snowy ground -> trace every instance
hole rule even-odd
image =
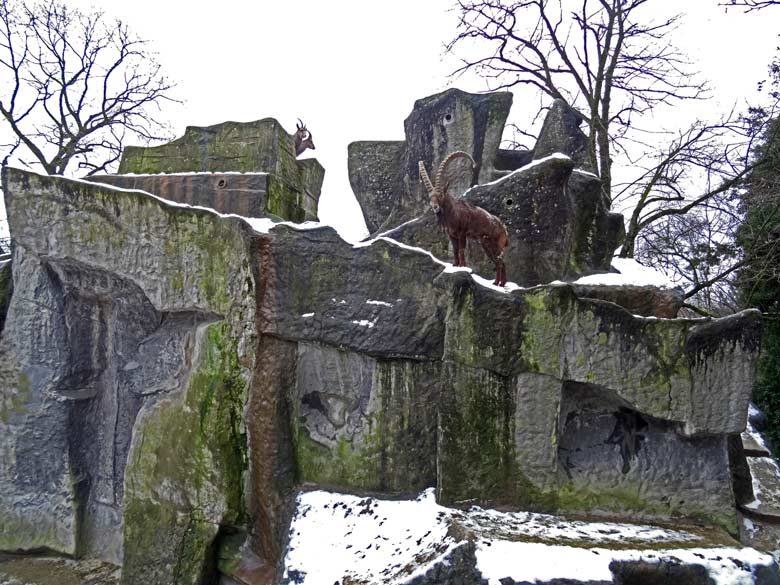
[[[477,567],[490,585],[500,585],[501,579],[508,577],[517,582],[543,583],[551,579],[594,580],[613,581],[609,565],[613,560],[657,562],[661,560],[704,566],[716,585],[745,585],[754,583],[755,567],[773,563],[772,557],[752,549],[713,545],[712,540],[690,531],[621,523],[568,521],[556,516],[528,513],[504,513],[475,507],[466,512],[438,506],[431,488],[414,500],[384,500],[320,491],[305,492],[298,495],[296,515],[291,526],[289,551],[285,559],[285,579],[292,583],[311,585],[329,585],[349,583],[402,584],[426,572],[467,538],[476,544]]]

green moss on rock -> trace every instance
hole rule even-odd
[[[451,366],[446,369],[446,381],[440,413],[440,428],[438,462],[439,474],[439,500],[447,505],[471,501],[488,502],[492,505],[515,504],[517,472],[514,438],[514,400],[508,381],[488,372]]]
[[[683,517],[703,522],[708,525],[720,526],[732,535],[738,534],[736,511],[734,507],[717,511],[696,510],[694,505],[681,503],[676,507],[673,502],[666,503],[652,502],[643,496],[643,488],[640,484],[633,485],[627,484],[616,486],[601,485],[588,487],[576,486],[571,482],[566,482],[557,490],[556,499],[558,509],[563,512],[586,514],[607,512],[615,516],[633,518]]]
[[[225,322],[207,326],[202,335],[199,358],[182,398],[161,400],[140,418],[126,469],[123,583],[197,583],[207,568],[204,563],[219,525],[236,525],[245,520],[243,495],[244,477],[247,467],[246,440],[242,417],[247,388],[242,379],[235,344]]]
[[[523,295],[522,299],[527,306],[527,315],[523,323],[522,340],[519,351],[528,371],[561,377],[561,338],[571,320],[575,302],[575,298],[571,289],[560,287],[542,289]]]
[[[7,389],[0,397],[0,422],[7,424],[12,413],[18,415],[25,412],[26,404],[31,399],[31,386],[29,378],[24,372],[20,372],[15,387]]]
[[[380,460],[381,456],[381,436],[378,429],[380,425],[373,425],[367,436],[358,441],[349,441],[341,437],[334,448],[328,448],[312,440],[303,425],[299,423],[294,428],[294,439],[299,480],[325,486],[336,486],[367,490],[379,490],[381,486]]]

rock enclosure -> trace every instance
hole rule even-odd
[[[317,215],[311,203],[274,206],[271,184],[297,184],[302,193],[318,192],[316,162],[289,161],[288,138],[275,121],[192,130],[166,147],[127,150],[120,169],[125,174],[84,182],[5,168],[3,184],[14,243],[12,264],[0,268],[3,326],[0,348],[0,551],[47,550],[120,564],[123,583],[206,583],[220,577],[247,584],[278,580],[299,485],[406,498],[432,486],[440,504],[665,520],[684,517],[738,534],[729,438],[744,431],[760,335],[760,316],[753,310],[722,319],[673,319],[679,300],[673,292],[545,283],[605,269],[620,238],[623,220],[610,212],[582,149],[576,114],[561,101],[554,104],[536,150],[524,154],[497,149],[511,99],[509,94],[475,96],[452,90],[417,102],[406,124],[406,142],[355,144],[349,150],[351,180],[370,226],[382,232],[364,243],[348,244],[330,227],[256,221],[167,202],[135,188],[176,200],[209,205],[225,185],[248,186],[265,205],[238,208],[297,221]],[[453,270],[417,187],[416,160],[434,165],[453,149],[474,151],[478,166],[462,185],[465,196],[505,219],[514,245],[507,259],[510,280],[529,288],[496,289],[466,270]],[[248,166],[230,167],[236,148]]]

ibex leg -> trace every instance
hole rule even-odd
[[[453,263],[455,267],[460,266],[459,262],[460,260],[460,242],[459,238],[454,237],[450,237],[450,241],[453,249],[453,259],[454,257]]]
[[[467,247],[467,239],[464,237],[460,238],[459,248],[460,256],[459,258],[460,264],[458,265],[463,267],[467,266],[465,258],[465,251]]]
[[[483,239],[482,244],[483,248],[490,259],[494,263],[496,270],[496,276],[493,284],[499,286],[504,286],[506,283],[506,271],[504,262],[501,256],[503,251],[499,254],[496,243],[488,239]]]

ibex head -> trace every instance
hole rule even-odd
[[[442,162],[439,167],[436,174],[434,183],[432,183],[428,175],[423,161],[418,161],[419,171],[421,181],[429,193],[431,208],[437,215],[440,211],[442,203],[447,194],[447,185],[442,185],[443,176],[448,164],[457,158],[464,157],[468,159],[474,167],[474,161],[470,155],[463,151],[456,151],[447,156]]]
[[[311,133],[307,129],[304,123],[299,118],[298,120],[297,129],[294,138],[296,156],[298,156],[304,152],[308,148],[315,149]]]

